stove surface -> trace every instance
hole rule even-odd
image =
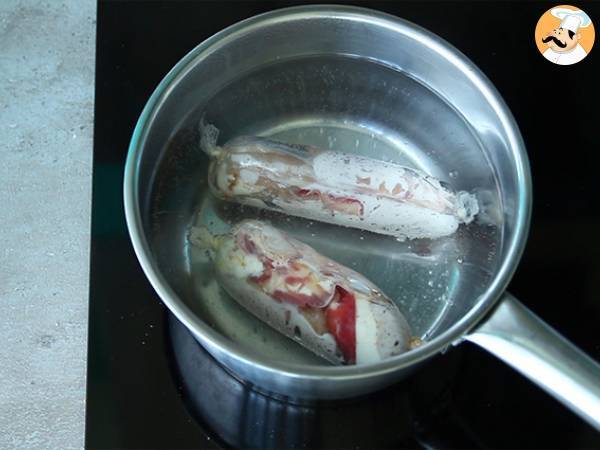
[[[433,360],[414,376],[377,394],[345,401],[292,404],[259,394],[232,376],[212,359],[161,303],[142,272],[129,241],[122,204],[123,171],[129,139],[142,108],[159,81],[178,60],[201,41],[225,27],[247,17],[298,2],[99,1],[98,11],[89,340],[86,415],[86,448],[95,448],[364,448],[599,448],[600,435],[516,372],[478,348],[464,344]],[[594,358],[600,359],[598,280],[600,276],[600,190],[597,179],[598,68],[600,50],[594,49],[584,61],[570,68],[552,65],[538,54],[532,36],[538,18],[550,5],[546,3],[354,2],[359,5],[385,11],[421,25],[449,41],[475,62],[496,86],[514,114],[527,145],[533,173],[534,211],[529,243],[509,290],[520,300]],[[582,6],[592,18],[600,20],[600,4],[587,3]],[[568,95],[551,94],[558,88],[568,91]],[[559,131],[569,128],[570,137]]]

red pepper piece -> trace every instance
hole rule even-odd
[[[286,284],[291,285],[303,284],[307,282],[309,278],[308,276],[295,276],[291,275],[286,277],[284,281],[285,281]]]
[[[325,311],[328,331],[333,335],[347,363],[351,364],[355,363],[356,359],[356,301],[354,295],[339,286],[336,286],[336,295]]]
[[[309,189],[300,188],[296,189],[296,195],[305,199],[311,199],[316,200],[320,199],[321,195],[319,191],[310,189]]]
[[[245,251],[250,254],[255,254],[257,249],[256,245],[252,239],[246,234],[243,234],[239,237],[242,238],[238,240],[238,245]]]
[[[362,202],[357,199],[349,197],[340,197],[328,194],[324,202],[330,209],[352,215],[361,216],[364,214],[364,208]]]

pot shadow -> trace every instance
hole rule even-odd
[[[283,448],[459,448],[479,448],[481,444],[476,437],[472,437],[453,421],[451,390],[462,359],[460,348],[452,349],[442,356],[434,358],[405,380],[375,393],[351,399],[307,401],[266,394],[231,373],[206,352],[189,331],[172,314],[166,317],[170,344],[170,358],[172,372],[188,410],[200,426],[211,434],[213,439],[223,447],[276,449]]]

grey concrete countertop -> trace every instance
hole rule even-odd
[[[87,331],[90,206],[93,116],[96,0],[75,0],[69,1],[1,0],[0,8],[0,343],[0,448],[83,448]]]

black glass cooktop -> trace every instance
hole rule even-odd
[[[201,41],[230,24],[255,14],[299,2],[135,1],[100,1],[98,7],[89,340],[86,416],[86,447],[91,448],[386,448],[600,448],[600,435],[524,378],[488,354],[466,343],[450,350],[401,383],[367,397],[334,402],[292,404],[261,395],[237,380],[216,363],[166,310],[143,275],[128,238],[122,204],[122,177],[129,139],[144,104],[159,81],[179,59]],[[534,208],[532,228],[526,251],[509,291],[593,357],[600,359],[598,280],[600,276],[600,193],[597,164],[600,49],[594,49],[582,63],[568,67],[551,65],[536,52],[532,34],[539,16],[553,4],[544,3],[392,2],[353,2],[384,11],[415,22],[443,37],[471,58],[495,84],[514,114],[527,144],[534,180]],[[600,3],[577,4],[600,24]]]

